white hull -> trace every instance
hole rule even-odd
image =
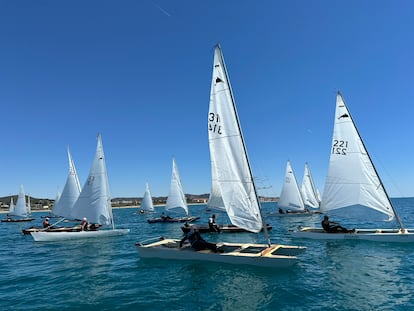
[[[150,244],[144,245],[136,243],[140,257],[145,258],[157,258],[178,260],[203,261],[248,265],[267,267],[280,268],[289,267],[295,264],[298,260],[295,256],[305,251],[305,247],[296,246],[272,245],[270,249],[266,245],[262,244],[220,243],[217,244],[218,248],[224,252],[215,253],[209,250],[195,251],[188,244],[182,248],[179,248],[179,240],[168,239],[164,239]]]
[[[322,213],[318,211],[310,211],[308,212],[286,212],[282,213],[276,212],[272,212],[268,215],[272,216],[287,217],[299,217],[310,216],[319,215]]]
[[[414,229],[406,229],[405,233],[400,232],[398,229],[355,229],[355,232],[349,233],[326,233],[323,229],[317,228],[311,228],[307,227],[297,231],[290,232],[293,237],[303,238],[325,240],[360,240],[382,242],[412,243],[414,243]]]
[[[32,232],[30,233],[35,241],[53,241],[70,240],[90,238],[98,238],[102,237],[115,236],[124,235],[129,233],[129,229],[112,229],[110,230],[84,231],[74,232],[48,232],[44,231]]]

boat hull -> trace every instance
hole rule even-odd
[[[147,222],[150,223],[175,223],[192,222],[197,220],[201,218],[199,217],[183,217],[179,218],[169,218],[165,219],[159,218],[148,219]]]
[[[196,228],[200,233],[234,233],[247,232],[251,232],[249,231],[231,224],[220,224],[218,226],[220,230],[219,232],[211,228],[207,225],[196,225],[182,226],[181,228],[184,233],[186,233],[190,231],[192,227]],[[267,225],[267,230],[271,230],[273,226]]]
[[[401,232],[397,229],[355,229],[355,232],[345,233],[328,233],[320,228],[314,228],[306,227],[296,231],[291,232],[291,235],[298,238],[303,238],[323,240],[360,240],[382,242],[412,243],[414,243],[414,229],[406,229],[405,233]]]
[[[295,246],[273,245],[269,248],[263,244],[253,244],[231,243],[224,242],[216,244],[220,252],[213,252],[209,250],[196,251],[187,244],[181,248],[179,246],[179,240],[169,239],[163,239],[156,242],[144,245],[139,243],[136,244],[140,258],[155,258],[179,260],[192,261],[204,261],[242,265],[250,265],[263,267],[282,268],[293,266],[297,261],[297,255],[305,251],[306,247]]]
[[[34,220],[34,218],[24,218],[20,219],[2,219],[1,222],[29,222]]]
[[[45,231],[29,232],[35,241],[39,241],[43,242],[50,241],[73,240],[91,238],[99,238],[104,237],[124,235],[129,233],[130,229],[116,229],[112,230],[105,230],[89,231],[67,232],[49,232]]]

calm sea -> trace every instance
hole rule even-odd
[[[115,209],[114,216],[118,227],[131,229],[130,235],[94,240],[40,243],[22,234],[21,229],[40,224],[43,213],[34,213],[36,220],[30,223],[0,223],[0,310],[322,310],[414,310],[414,245],[351,241],[326,242],[291,238],[287,231],[301,225],[319,224],[321,216],[289,217],[269,216],[266,221],[273,226],[271,237],[273,243],[279,242],[308,246],[307,252],[301,256],[298,264],[287,270],[273,270],[244,266],[221,265],[208,263],[139,259],[134,243],[156,236],[182,237],[180,224],[147,224],[146,219],[151,216],[137,214],[137,209]],[[393,199],[393,201],[405,225],[414,229],[414,215],[411,210],[414,205],[414,199]],[[240,233],[239,234],[203,235],[208,240],[264,242],[262,234]],[[207,212],[204,205],[190,206],[191,214],[201,216],[200,222],[206,222],[211,212]],[[264,216],[276,210],[275,203],[264,203]],[[227,216],[217,212],[217,222],[227,222]],[[157,214],[164,210],[160,207]]]

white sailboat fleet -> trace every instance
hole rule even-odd
[[[252,232],[260,232],[264,226],[262,215],[250,167],[232,92],[221,49],[218,44],[215,49],[213,71],[208,119],[209,141],[212,170],[212,175],[216,186],[215,190],[222,198],[223,204],[232,223],[237,226]],[[161,258],[185,260],[197,260],[237,264],[244,264],[269,267],[285,267],[293,265],[297,260],[296,256],[304,251],[305,247],[271,244],[266,230],[264,230],[268,244],[233,243],[221,242],[216,245],[220,252],[213,252],[209,250],[196,251],[189,246],[179,247],[180,241],[176,239],[160,239],[155,242],[147,244],[141,243],[136,244],[140,256],[144,258]]]
[[[318,210],[309,208],[319,208],[319,203],[317,197],[317,192],[312,179],[307,162],[305,165],[305,171],[301,187],[300,188],[292,167],[290,161],[287,162],[284,181],[279,199],[277,205],[279,209],[278,215],[288,216],[309,215],[320,213]]]
[[[87,218],[89,223],[98,224],[103,226],[99,230],[89,231],[74,231],[68,232],[44,231],[30,232],[35,241],[53,241],[77,239],[124,235],[128,233],[130,229],[115,229],[114,221],[112,213],[112,209],[104,153],[101,137],[99,133],[95,156],[87,180],[82,189],[71,211],[71,217],[79,219]]]
[[[398,228],[392,229],[355,229],[355,232],[347,233],[327,233],[321,228],[312,228],[308,227],[292,232],[292,236],[316,239],[342,239],[363,240],[387,242],[414,242],[414,235],[412,231],[405,228],[391,202],[384,186],[377,172],[351,116],[341,94],[338,92],[336,100],[336,107],[334,127],[328,174],[326,181],[321,203],[321,212],[329,214],[331,212],[343,209],[344,212],[355,208],[364,207],[388,216],[389,220],[395,218]]]

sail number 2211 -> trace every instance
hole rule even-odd
[[[332,154],[345,155],[347,154],[348,141],[340,140],[333,140]]]
[[[209,131],[212,131],[213,133],[222,134],[222,130],[221,128],[219,115],[215,113],[211,113],[210,111],[208,120],[209,122]]]

